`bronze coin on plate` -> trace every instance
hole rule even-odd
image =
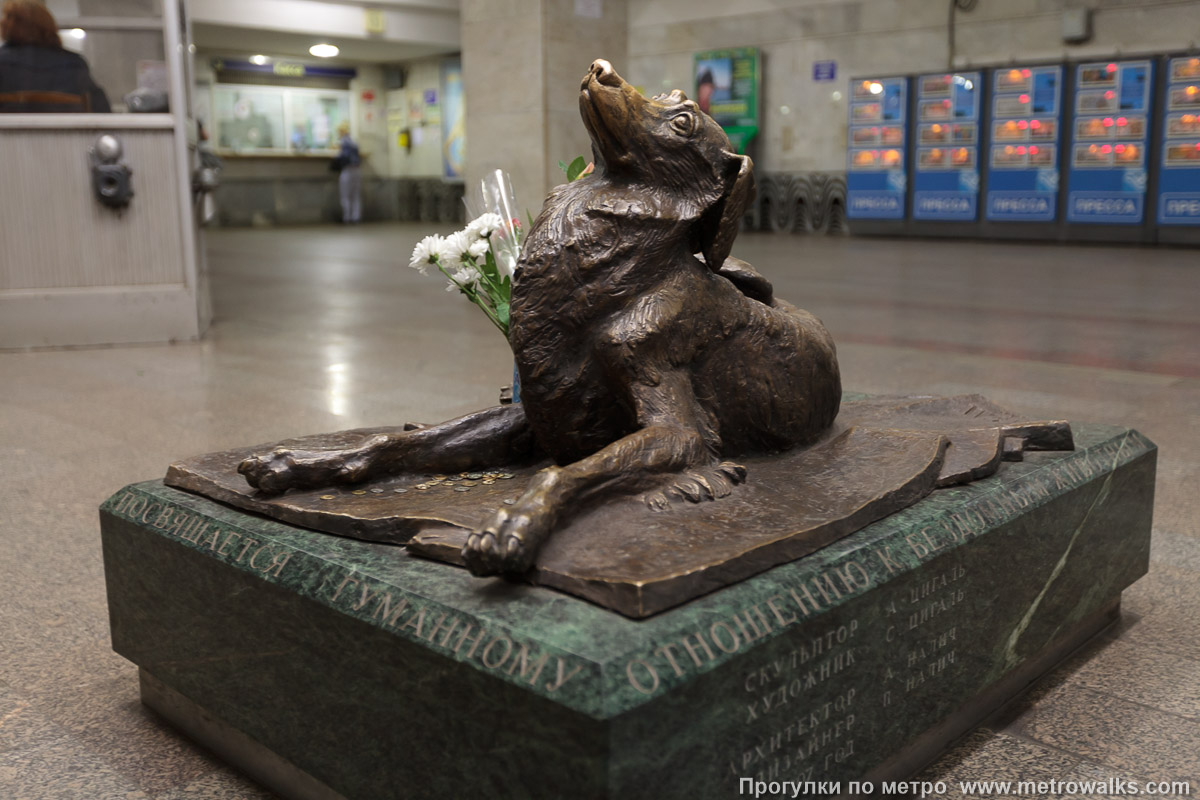
[[[426,490],[430,488],[428,484],[422,483],[418,484],[417,484],[415,488],[419,490]]]
[[[482,473],[476,473],[470,473],[465,476],[471,480],[478,480],[482,478]]]
[[[473,480],[467,480],[461,482],[458,486],[465,487],[472,487],[477,485],[477,481]]]
[[[364,495],[368,492],[367,491],[363,489],[358,489],[360,490],[354,490],[351,494],[362,496],[360,495]]]
[[[481,483],[484,485],[492,485],[495,483],[495,479],[487,478],[485,478]]]
[[[328,495],[322,495],[321,498],[323,500],[331,500],[335,499],[335,495],[330,495],[326,494]]]

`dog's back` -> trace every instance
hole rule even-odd
[[[523,403],[540,444],[562,464],[574,461],[631,432],[638,424],[628,384],[660,370],[688,370],[704,430],[713,447],[726,454],[785,449],[812,440],[834,420],[840,399],[840,382],[832,340],[816,318],[770,296],[770,286],[741,261],[730,266],[740,284],[769,302],[757,299],[689,253],[679,224],[660,217],[636,188],[590,178],[552,191],[527,238],[512,299],[510,339],[521,375]],[[634,362],[623,366],[616,349]]]

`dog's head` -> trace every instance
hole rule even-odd
[[[580,100],[582,116],[592,140],[598,170],[615,181],[641,184],[667,194],[669,210],[683,222],[690,222],[692,251],[703,253],[706,262],[715,272],[728,255],[741,218],[755,194],[752,160],[735,153],[722,128],[679,90],[649,99],[625,82],[606,60],[595,61],[582,81]]]

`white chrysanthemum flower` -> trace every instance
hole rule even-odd
[[[469,245],[468,252],[471,257],[477,260],[483,260],[490,248],[490,245],[487,239],[479,238]]]
[[[467,251],[469,245],[468,234],[464,231],[459,231],[443,239],[439,251],[439,264],[448,271],[461,267],[463,256]]]
[[[448,240],[451,241],[465,254],[476,240],[469,230],[464,229],[456,232],[448,237]]]
[[[480,277],[477,271],[468,267],[464,267],[451,273],[452,281],[449,282],[446,290],[450,292],[457,290],[463,287],[473,288],[478,284]]]
[[[475,234],[478,238],[487,239],[503,226],[503,218],[498,214],[493,212],[489,212],[478,217],[469,224],[467,230]]]
[[[427,274],[428,267],[435,264],[440,256],[444,241],[443,237],[435,234],[424,238],[414,248],[410,262],[410,267],[416,269],[422,274]]]

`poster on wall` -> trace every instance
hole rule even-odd
[[[694,66],[695,88],[694,99],[701,110],[713,117],[722,126],[738,153],[745,153],[747,147],[759,131],[760,55],[758,48],[736,48],[695,53]]]
[[[443,177],[460,180],[463,178],[465,163],[465,119],[463,93],[461,60],[457,58],[442,61],[441,72],[441,117],[443,161]]]

